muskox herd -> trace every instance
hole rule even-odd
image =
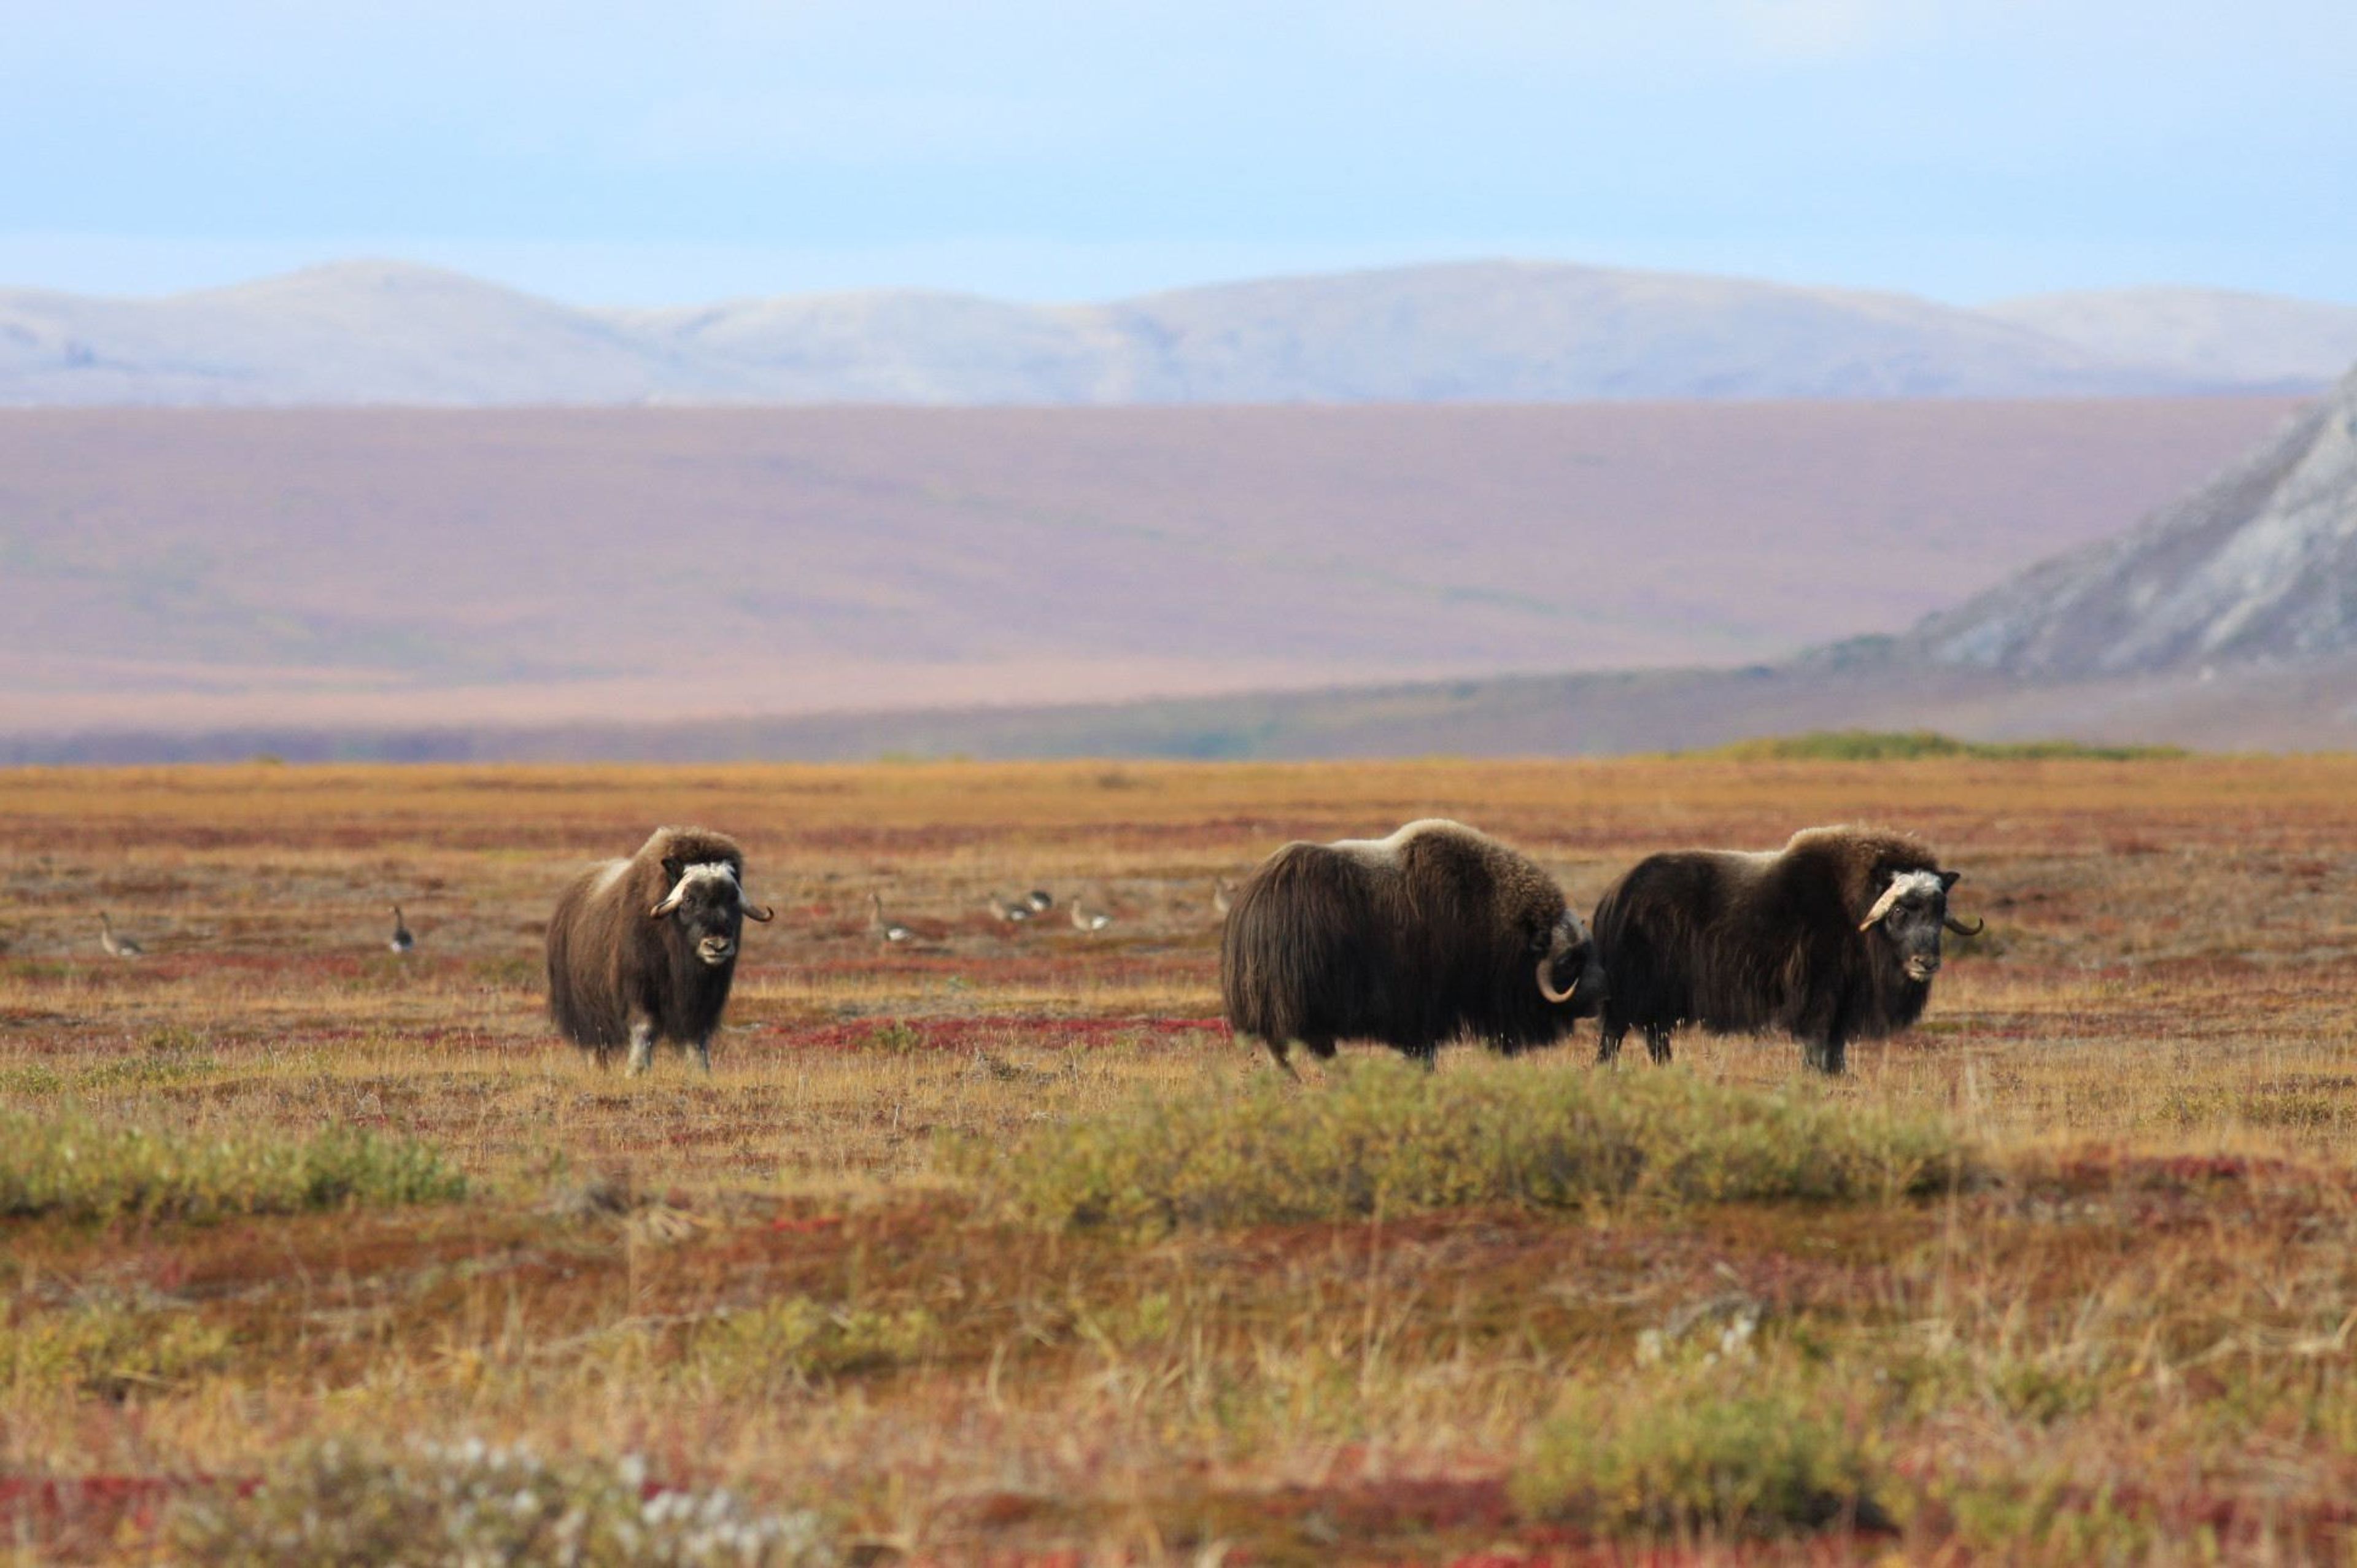
[[[1554,880],[1530,859],[1461,824],[1439,820],[1413,822],[1385,839],[1286,844],[1233,895],[1222,945],[1222,982],[1226,1021],[1239,1035],[1260,1040],[1283,1067],[1295,1044],[1325,1058],[1340,1039],[1375,1040],[1429,1062],[1440,1043],[1470,1037],[1508,1054],[1562,1039],[1581,1017],[1599,1018],[1599,1060],[1612,1061],[1630,1029],[1641,1031],[1655,1061],[1669,1060],[1673,1032],[1688,1025],[1720,1033],[1784,1032],[1799,1039],[1811,1067],[1840,1073],[1849,1040],[1884,1036],[1912,1025],[1925,1006],[1945,931],[1976,932],[1948,916],[1946,899],[1958,876],[1908,837],[1856,829],[1810,829],[1776,853],[1685,852],[1652,855],[1615,881],[1584,926]]]
[[[1581,1018],[1598,1019],[1598,1060],[1611,1062],[1632,1028],[1663,1063],[1677,1029],[1792,1036],[1812,1068],[1841,1073],[1848,1041],[1889,1036],[1919,1019],[1942,961],[1944,932],[1978,933],[1948,913],[1947,897],[1958,879],[1922,843],[1903,835],[1847,827],[1803,831],[1778,852],[1687,851],[1651,855],[1612,883],[1585,923],[1553,877],[1528,857],[1462,823],[1426,819],[1382,838],[1284,845],[1226,897],[1220,967],[1225,1020],[1237,1036],[1260,1042],[1288,1072],[1294,1046],[1326,1058],[1346,1039],[1385,1044],[1428,1064],[1448,1042],[1472,1039],[1509,1056],[1563,1040]],[[744,921],[772,918],[747,897],[744,853],[731,839],[698,828],[660,828],[634,855],[585,871],[563,894],[546,931],[551,1013],[562,1033],[604,1063],[627,1047],[630,1071],[644,1072],[658,1041],[675,1043],[705,1067],[729,993]]]

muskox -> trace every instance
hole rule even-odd
[[[1947,896],[1960,874],[1941,869],[1930,849],[1907,836],[1855,828],[1818,828],[1796,833],[1781,853],[1694,851],[1655,854],[1641,862],[1607,890],[1596,909],[1593,929],[1606,973],[1598,1060],[1613,1061],[1628,1029],[1641,1029],[1654,1061],[1670,1059],[1672,1032],[1688,1023],[1717,1033],[1786,1032],[1800,1040],[1808,1064],[1830,1074],[1844,1071],[1846,1043],[1903,1031],[1921,1016],[1941,962],[1943,930],[1978,934],[1947,914]]]
[[[592,867],[565,889],[547,928],[546,951],[551,1015],[562,1034],[592,1053],[602,1067],[627,1043],[630,1074],[646,1071],[658,1038],[677,1043],[709,1072],[709,1046],[729,994],[744,918],[767,922],[774,912],[750,905],[744,896],[742,850],[726,836],[696,828],[660,827],[632,857]]]
[[[1221,971],[1226,1020],[1238,1036],[1261,1040],[1283,1068],[1296,1042],[1325,1059],[1343,1038],[1378,1041],[1429,1064],[1441,1043],[1472,1036],[1508,1055],[1560,1039],[1577,1018],[1593,1014],[1603,977],[1587,931],[1553,878],[1523,856],[1459,822],[1428,820],[1408,823],[1385,839],[1287,843],[1262,865],[1232,894],[1222,937]]]

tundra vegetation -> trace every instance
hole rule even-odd
[[[2357,1520],[2357,758],[1687,758],[1600,763],[536,769],[239,768],[0,773],[0,1551],[20,1561],[336,1563],[405,1549],[436,1560],[746,1562],[1720,1562],[2346,1560]],[[1965,875],[1986,934],[1951,944],[1930,1011],[1908,1035],[1854,1044],[1843,1079],[1803,1073],[1791,1040],[1693,1036],[1670,1067],[1596,1068],[1591,1029],[1513,1060],[1457,1047],[1428,1074],[1377,1046],[1305,1064],[1299,1088],[1216,1025],[1219,921],[1204,893],[1290,839],[1339,840],[1432,814],[1465,819],[1534,857],[1582,909],[1643,854],[1692,843],[1776,844],[1801,824],[1867,820],[1919,832]],[[777,919],[748,929],[712,1076],[602,1070],[545,1022],[541,926],[572,869],[659,822],[709,822],[741,842]],[[992,889],[1083,890],[1120,916],[1104,932],[993,919]],[[98,908],[140,933],[138,964],[99,950]],[[875,888],[916,935],[887,944],[867,925]],[[398,898],[417,943],[387,952],[382,917]]]

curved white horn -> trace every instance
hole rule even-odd
[[[1536,970],[1536,980],[1542,995],[1549,1004],[1559,1004],[1572,1001],[1582,981],[1576,976],[1569,987],[1558,990],[1552,982],[1553,966],[1572,947],[1571,935],[1581,930],[1576,918],[1567,912],[1555,929],[1547,951],[1539,961]]]
[[[1537,967],[1537,978],[1538,987],[1544,998],[1551,1004],[1558,1004],[1571,1001],[1577,993],[1580,982],[1577,977],[1569,987],[1559,991],[1551,983],[1551,972],[1557,954],[1552,950],[1541,960]]]

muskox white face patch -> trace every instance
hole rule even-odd
[[[724,882],[733,894],[737,889],[737,877],[734,866],[726,862],[691,864],[683,869],[676,883],[651,913],[658,916],[667,914],[677,908],[701,883]]]
[[[1861,926],[1862,929],[1870,928],[1886,918],[1894,908],[1907,901],[1944,896],[1945,885],[1938,872],[1925,870],[1916,870],[1895,874]]]
[[[686,928],[697,958],[707,966],[718,967],[731,962],[736,957],[740,922],[745,908],[734,866],[726,862],[695,863],[683,867],[668,895],[649,912],[653,918],[675,918]]]
[[[1947,892],[1955,878],[1954,874],[1918,869],[1896,873],[1860,925],[1861,933],[1879,930],[1895,947],[1900,966],[1909,980],[1927,984],[1942,965],[1942,934],[1944,928]]]

